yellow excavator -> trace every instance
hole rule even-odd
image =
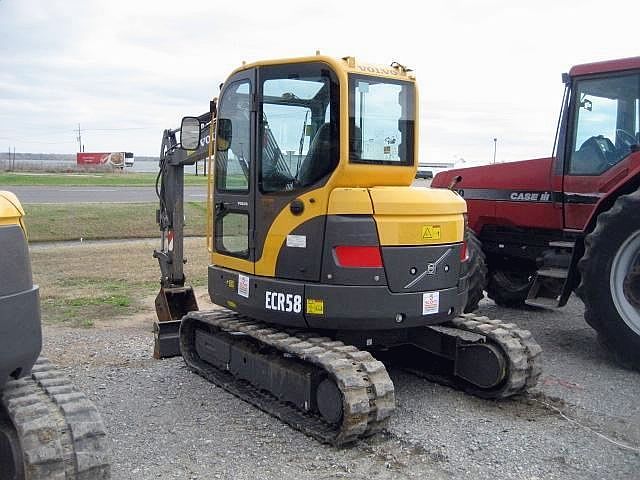
[[[411,187],[418,164],[418,108],[416,80],[409,69],[395,62],[388,67],[361,63],[351,56],[340,59],[320,56],[266,61],[243,65],[229,76],[207,114],[183,118],[180,128],[164,131],[157,186],[160,203],[157,218],[162,233],[160,249],[154,252],[161,268],[161,288],[156,300],[155,357],[181,355],[192,370],[248,402],[322,442],[340,446],[381,430],[395,407],[394,386],[383,363],[372,354],[425,376],[485,398],[502,398],[520,393],[535,384],[540,374],[540,348],[529,333],[513,324],[463,313],[467,300],[468,283],[475,274],[465,239],[466,205],[452,190]],[[209,162],[208,290],[213,303],[223,308],[200,312],[192,288],[186,285],[184,273],[183,228],[184,167],[207,157]]]

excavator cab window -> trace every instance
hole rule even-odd
[[[339,89],[336,75],[323,63],[310,63],[264,67],[260,72],[262,95],[259,134],[261,140],[259,182],[262,193],[291,192],[317,184],[328,176],[337,166],[339,159]]]
[[[408,82],[351,74],[349,82],[349,125],[350,161],[356,163],[369,163],[391,165],[414,165],[415,94],[414,86]]]
[[[574,89],[574,107],[573,129],[569,165],[569,175],[598,175],[619,163],[638,147],[639,139],[638,125],[640,90],[640,73],[577,80]]]
[[[249,176],[251,152],[250,137],[250,81],[243,80],[231,84],[225,92],[225,97],[218,114],[219,118],[223,119],[219,126],[217,133],[217,141],[219,145],[216,154],[216,190],[221,191],[248,191],[249,185]],[[224,148],[220,148],[220,144],[224,145]],[[226,134],[233,131],[232,135]]]

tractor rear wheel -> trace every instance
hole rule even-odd
[[[479,301],[484,298],[484,293],[487,283],[487,274],[486,257],[482,249],[482,244],[472,230],[467,229],[466,233],[467,249],[469,258],[468,295],[467,302],[464,309],[464,313],[470,313],[474,311],[478,308]]]
[[[526,270],[517,271],[489,267],[489,279],[487,287],[487,296],[493,300],[498,305],[503,307],[516,308],[523,307],[533,280],[533,272]]]
[[[585,319],[598,333],[600,342],[611,351],[619,362],[631,368],[640,369],[640,190],[630,194],[620,196],[611,209],[599,215],[595,228],[585,239],[585,252],[578,265],[581,276],[581,282],[576,292],[585,304]]]

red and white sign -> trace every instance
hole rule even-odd
[[[439,310],[439,292],[429,292],[423,293],[422,315],[437,314]]]
[[[77,155],[77,165],[110,165],[116,167],[123,168],[125,165],[125,152],[107,152],[97,153],[79,152]]]

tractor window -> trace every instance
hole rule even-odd
[[[250,83],[244,80],[233,83],[227,87],[219,104],[218,118],[229,120],[231,140],[224,138],[225,133],[218,129],[217,136],[218,150],[216,154],[215,175],[216,187],[218,191],[244,192],[249,190],[249,173],[251,152],[250,133]]]
[[[262,107],[259,134],[261,139],[260,158],[260,188],[262,192],[268,193],[293,191],[316,184],[327,177],[336,167],[339,159],[338,96],[338,84],[334,73],[323,63],[285,65],[261,68],[262,88]]]
[[[575,83],[574,104],[573,134],[569,165],[569,173],[575,175],[598,175],[620,162],[630,154],[633,147],[639,143],[638,120],[639,115],[638,106],[640,95],[640,74],[634,74],[603,78],[579,80]]]
[[[411,83],[371,77],[351,75],[349,85],[349,120],[350,150],[349,157],[351,162],[397,165],[413,165],[414,161],[415,95],[414,87]]]

